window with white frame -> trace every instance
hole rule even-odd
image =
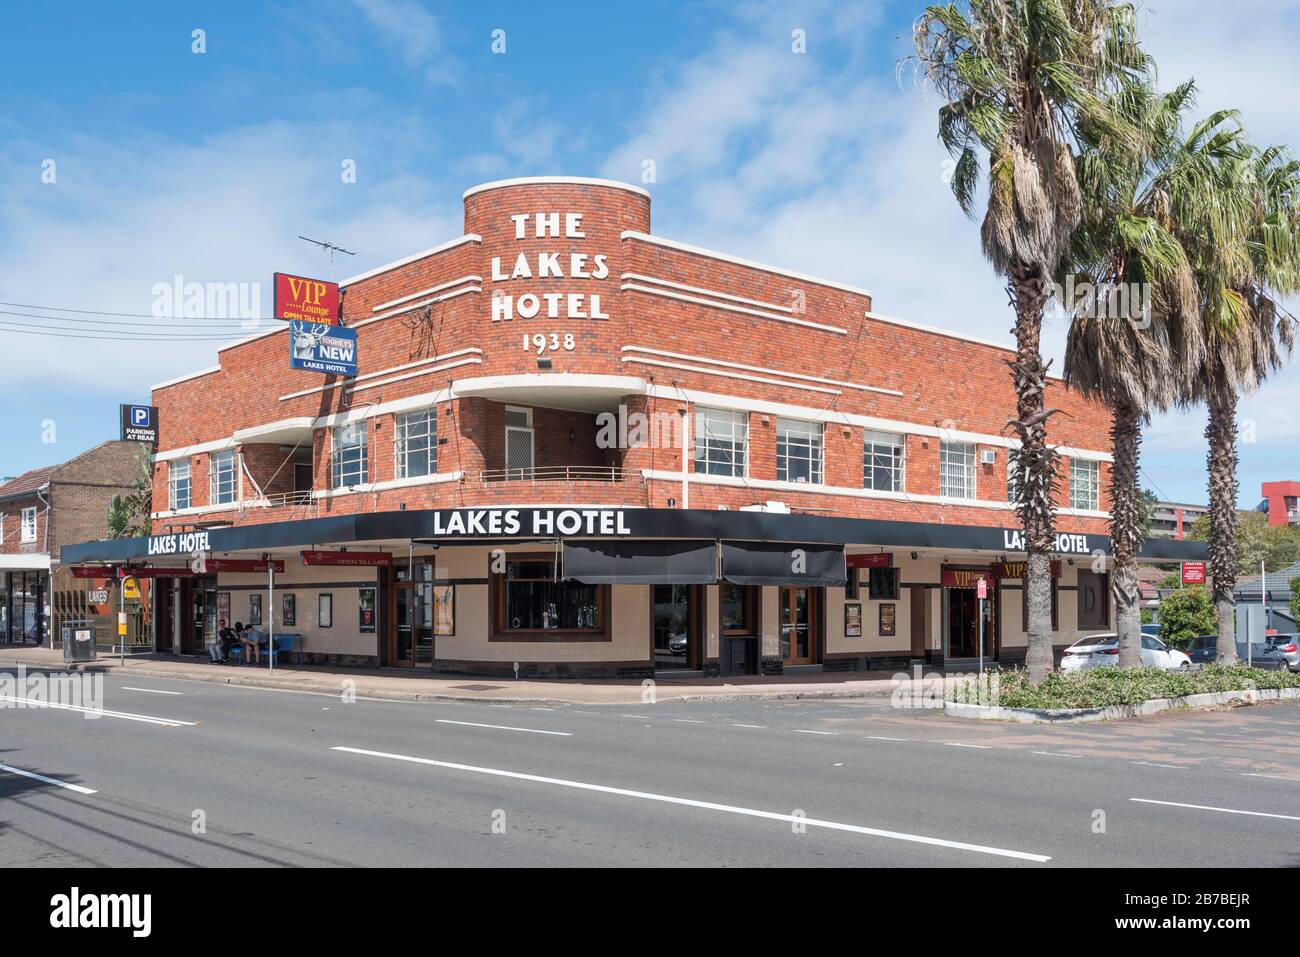
[[[1100,501],[1099,462],[1084,460],[1072,456],[1070,463],[1070,507],[1077,509],[1098,510]]]
[[[437,409],[427,409],[397,416],[395,443],[397,460],[396,465],[396,478],[411,478],[432,475],[437,471]]]
[[[748,418],[744,412],[707,408],[697,408],[695,420],[695,471],[705,474],[740,477],[746,474]]]
[[[819,484],[823,482],[823,427],[821,423],[804,420],[777,417],[777,480],[782,481]]]
[[[332,436],[332,450],[331,463],[333,488],[344,488],[365,484],[368,480],[368,424],[365,420],[333,428]]]
[[[190,460],[170,462],[168,471],[169,507],[173,510],[179,510],[191,507],[192,501],[192,490],[191,486],[192,468]]]
[[[940,441],[940,495],[944,497],[970,499],[976,498],[976,450],[974,444],[958,442]]]
[[[905,435],[867,430],[864,433],[864,488],[880,491],[904,492],[905,468]]]
[[[229,504],[235,502],[237,485],[236,451],[232,448],[213,454],[210,461],[210,504]]]
[[[37,507],[28,507],[21,510],[21,542],[25,543],[34,542],[37,536]]]

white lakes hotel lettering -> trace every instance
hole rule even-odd
[[[436,537],[466,536],[563,535],[627,535],[631,534],[623,509],[574,509],[554,510],[544,509],[532,511],[529,527],[525,529],[519,509],[470,509],[453,511],[449,513],[435,512],[432,535]]]
[[[540,315],[545,304],[545,318],[608,320],[608,314],[602,311],[600,293],[549,292],[541,294],[526,293],[516,297],[495,288],[492,297],[492,321],[510,321],[517,315],[523,319],[532,319]],[[514,280],[558,278],[605,280],[609,274],[606,254],[540,252],[531,258],[528,253],[520,252],[512,269],[507,271],[500,256],[491,258],[491,276],[493,283],[506,283]],[[586,234],[582,230],[582,213],[552,213],[514,214],[510,216],[515,226],[515,240],[528,238],[528,225],[531,218],[534,238],[560,238],[560,223],[563,218],[565,239],[586,239]]]
[[[1059,553],[1087,555],[1091,552],[1087,535],[1070,533],[1061,533],[1056,536],[1053,551]],[[1018,529],[1004,529],[1004,547],[1010,551],[1024,551],[1024,538],[1023,531]]]
[[[151,556],[155,555],[196,554],[209,551],[208,532],[204,531],[170,534],[150,537],[148,541],[147,554]]]

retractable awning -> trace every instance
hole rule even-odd
[[[563,542],[563,567],[565,577],[589,584],[709,584],[717,581],[715,541],[709,540],[602,540],[598,541]]]
[[[739,585],[789,585],[815,587],[844,585],[846,581],[844,549],[842,545],[769,542],[722,541],[722,578]]]

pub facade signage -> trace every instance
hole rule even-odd
[[[570,536],[579,535],[624,536],[632,534],[624,509],[533,509],[529,510],[488,508],[484,509],[468,509],[434,513],[432,537],[441,538],[529,535],[552,537],[559,535]]]
[[[1093,547],[1091,541],[1092,536],[1075,533],[1061,533],[1056,535],[1052,551],[1057,553],[1082,555],[1091,554]],[[1023,529],[1003,529],[1003,545],[1007,550],[1016,551],[1025,551]]]

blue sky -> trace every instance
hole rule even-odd
[[[946,156],[933,139],[936,102],[895,71],[920,2],[569,3],[552,6],[535,3],[420,3],[415,0],[332,0],[314,3],[7,4],[0,20],[0,301],[149,314],[159,282],[261,283],[265,315],[273,270],[344,277],[460,234],[462,191],[475,183],[508,176],[566,174],[639,180],[643,158],[655,159],[654,230],[661,235],[868,287],[884,314],[1004,340],[1011,320],[1000,284],[979,255],[977,227],[958,212],[944,181]],[[146,343],[43,338],[0,330],[1,388],[8,440],[0,446],[0,476],[65,459],[117,432],[117,403],[147,399],[149,384],[215,364],[216,342]],[[1150,0],[1142,10],[1145,35],[1167,85],[1195,76],[1204,109],[1237,106],[1258,140],[1300,140],[1300,62],[1293,56],[1300,20],[1293,0]],[[1298,477],[1300,381],[1290,367],[1241,407],[1249,439],[1242,447],[1242,502],[1253,506],[1262,480]],[[1155,421],[1144,445],[1145,482],[1166,498],[1205,501],[1202,410]],[[297,235],[330,239],[358,252],[331,265]],[[1059,320],[1045,331],[1046,347],[1059,358],[1064,336]],[[806,54],[789,49],[794,28],[807,32]],[[206,53],[191,52],[195,29],[205,30]],[[342,183],[340,167],[354,160],[356,183]],[[505,54],[490,50],[496,29],[505,30]],[[55,162],[56,182],[41,182],[46,160]]]

